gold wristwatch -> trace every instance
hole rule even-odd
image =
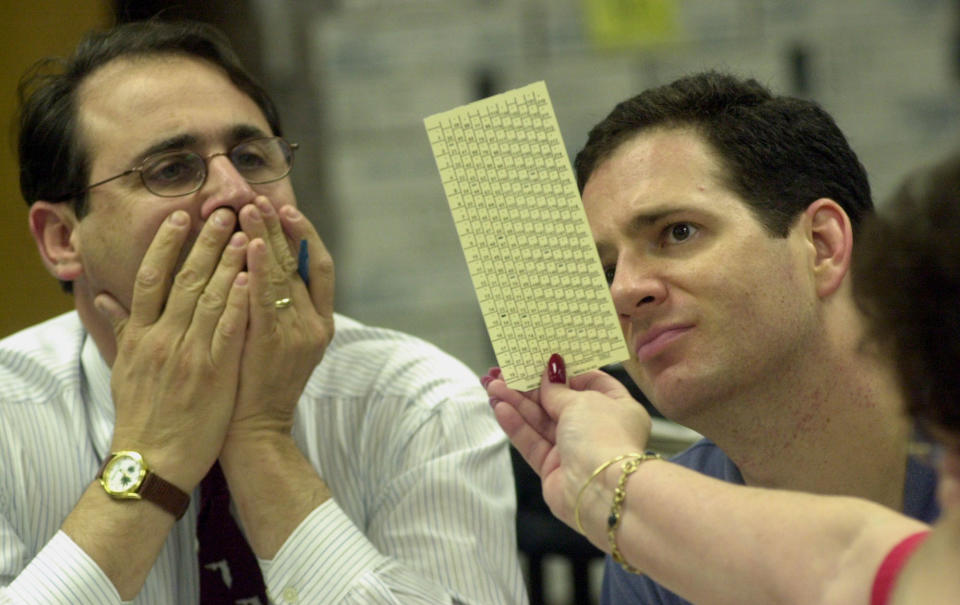
[[[154,503],[173,515],[177,519],[181,518],[189,506],[190,496],[174,485],[151,471],[141,454],[135,451],[117,451],[107,457],[97,474],[101,484],[108,495],[117,500],[142,499]]]

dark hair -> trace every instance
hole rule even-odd
[[[960,151],[937,164],[917,171],[907,178],[880,213],[866,222],[860,243],[854,253],[852,277],[854,296],[869,322],[870,334],[885,352],[893,353],[910,415],[960,434],[960,276],[960,242],[955,237],[960,231]]]
[[[149,20],[124,24],[105,31],[89,33],[68,58],[49,58],[40,61],[31,68],[20,82],[19,151],[21,193],[29,206],[39,199],[51,201],[72,201],[77,216],[82,217],[86,210],[86,194],[75,195],[87,185],[90,159],[77,135],[77,91],[86,78],[98,69],[115,59],[170,54],[191,56],[205,60],[223,69],[233,83],[259,105],[275,135],[282,135],[276,107],[266,92],[243,67],[224,34],[211,25],[193,21],[171,22]]]
[[[706,72],[682,78],[664,86],[649,89],[617,105],[612,112],[591,130],[584,148],[577,155],[574,163],[578,185],[582,191],[591,173],[623,143],[642,131],[658,128],[689,128],[700,134],[717,155],[728,187],[748,204],[759,221],[774,235],[785,237],[796,217],[816,199],[829,198],[840,204],[849,216],[855,233],[864,214],[872,212],[873,206],[866,172],[832,118],[814,102],[774,94],[753,79],[742,80],[727,74]]]

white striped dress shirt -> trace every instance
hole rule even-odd
[[[461,363],[421,340],[393,331],[367,327],[338,314],[334,339],[307,385],[298,406],[294,434],[300,448],[326,482],[334,497],[313,511],[289,537],[272,561],[260,561],[271,602],[278,604],[462,603],[500,605],[527,602],[518,560],[514,527],[515,499],[507,443],[492,416],[477,378]],[[75,313],[68,313],[0,341],[0,604],[121,604],[117,590],[94,562],[59,527],[92,480],[109,447],[114,421],[109,370]],[[193,605],[200,598],[195,536],[198,494],[194,493],[189,510],[173,529],[134,604]],[[130,535],[131,548],[136,548],[137,535]]]

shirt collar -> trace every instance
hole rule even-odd
[[[92,338],[86,332],[81,350],[82,395],[89,419],[89,424],[94,448],[101,462],[108,453],[115,422],[115,411],[110,388],[111,371]]]

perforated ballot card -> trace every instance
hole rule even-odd
[[[542,372],[551,353],[560,353],[565,359],[569,376],[627,359],[628,353],[544,81],[536,83],[425,118],[424,122],[492,345],[508,386],[523,391],[538,387]]]

